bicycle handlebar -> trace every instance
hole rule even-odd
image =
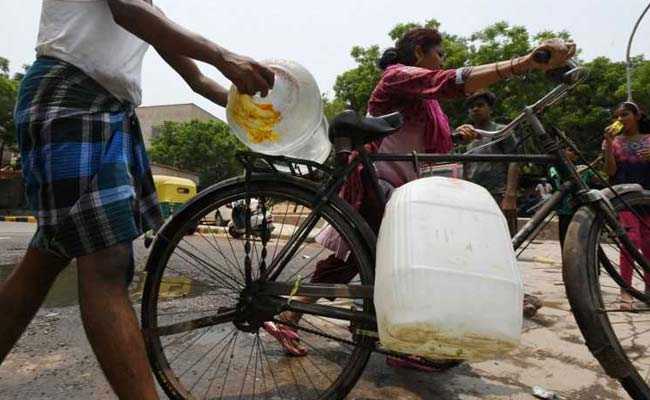
[[[579,66],[571,60],[567,65],[555,70],[548,71],[546,75],[560,84],[531,106],[526,107],[526,109],[531,109],[534,113],[538,114],[544,111],[544,109],[554,104],[567,94],[567,92],[584,79],[586,78],[586,71],[584,67]],[[474,129],[480,138],[487,138],[499,140],[503,140],[512,134],[521,121],[525,119],[526,115],[525,111],[503,128],[495,131],[489,131],[478,129]],[[462,136],[457,133],[452,133],[452,143],[463,143]],[[534,57],[543,57],[536,54],[541,54],[546,51],[540,51],[535,53]],[[487,144],[470,151],[475,151],[490,144]],[[549,58],[551,53],[548,53]]]

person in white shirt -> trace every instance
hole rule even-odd
[[[249,58],[233,53],[171,21],[148,0],[43,0],[36,59],[23,80],[18,97],[15,118],[28,202],[38,220],[38,228],[21,263],[0,286],[0,363],[4,360],[39,308],[57,276],[75,258],[77,262],[81,316],[89,341],[110,384],[119,398],[145,400],[158,398],[147,359],[144,343],[125,285],[133,262],[132,242],[146,230],[160,225],[162,221],[140,130],[133,110],[141,101],[140,81],[143,56],[151,44],[194,91],[224,107],[227,101],[226,89],[202,74],[193,60],[205,62],[222,72],[242,93],[266,95],[273,85],[274,75],[272,71]]]

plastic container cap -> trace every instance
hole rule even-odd
[[[284,60],[268,60],[261,62],[275,72],[275,86],[266,97],[241,95],[233,84],[230,90],[226,112],[227,120],[233,134],[252,151],[273,155],[278,155],[309,160],[321,163],[325,161],[330,154],[331,148],[327,133],[328,125],[323,113],[323,105],[319,88],[313,76],[303,67],[295,62]]]

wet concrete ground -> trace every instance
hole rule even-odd
[[[562,284],[558,242],[540,242],[531,246],[520,263],[528,293],[537,294],[547,305],[531,320],[526,321],[521,346],[514,352],[499,360],[467,364],[446,372],[430,374],[394,369],[386,365],[382,355],[373,355],[367,368],[348,398],[357,400],[394,399],[533,399],[532,388],[537,385],[553,391],[563,399],[618,399],[627,398],[616,382],[606,377],[587,349],[571,315]],[[60,307],[74,302],[73,298],[67,297],[75,279],[74,271],[65,274],[59,284],[65,295],[56,295],[48,301],[47,308],[41,310],[19,343],[0,368],[0,399],[114,399],[85,338],[77,306]],[[1,224],[0,229],[0,252],[3,266],[17,259],[24,250],[30,235],[30,227]],[[138,241],[136,255],[139,266],[147,257],[142,244]],[[646,339],[644,343],[637,343],[644,358]],[[0,280],[7,270],[0,267]]]

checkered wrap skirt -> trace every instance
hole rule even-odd
[[[70,64],[51,58],[39,58],[31,67],[22,81],[15,112],[15,119],[27,200],[38,219],[38,229],[30,245],[63,258],[73,258],[94,253],[118,244],[130,243],[146,230],[159,228],[162,220],[141,132],[132,105],[121,102],[80,70]]]

